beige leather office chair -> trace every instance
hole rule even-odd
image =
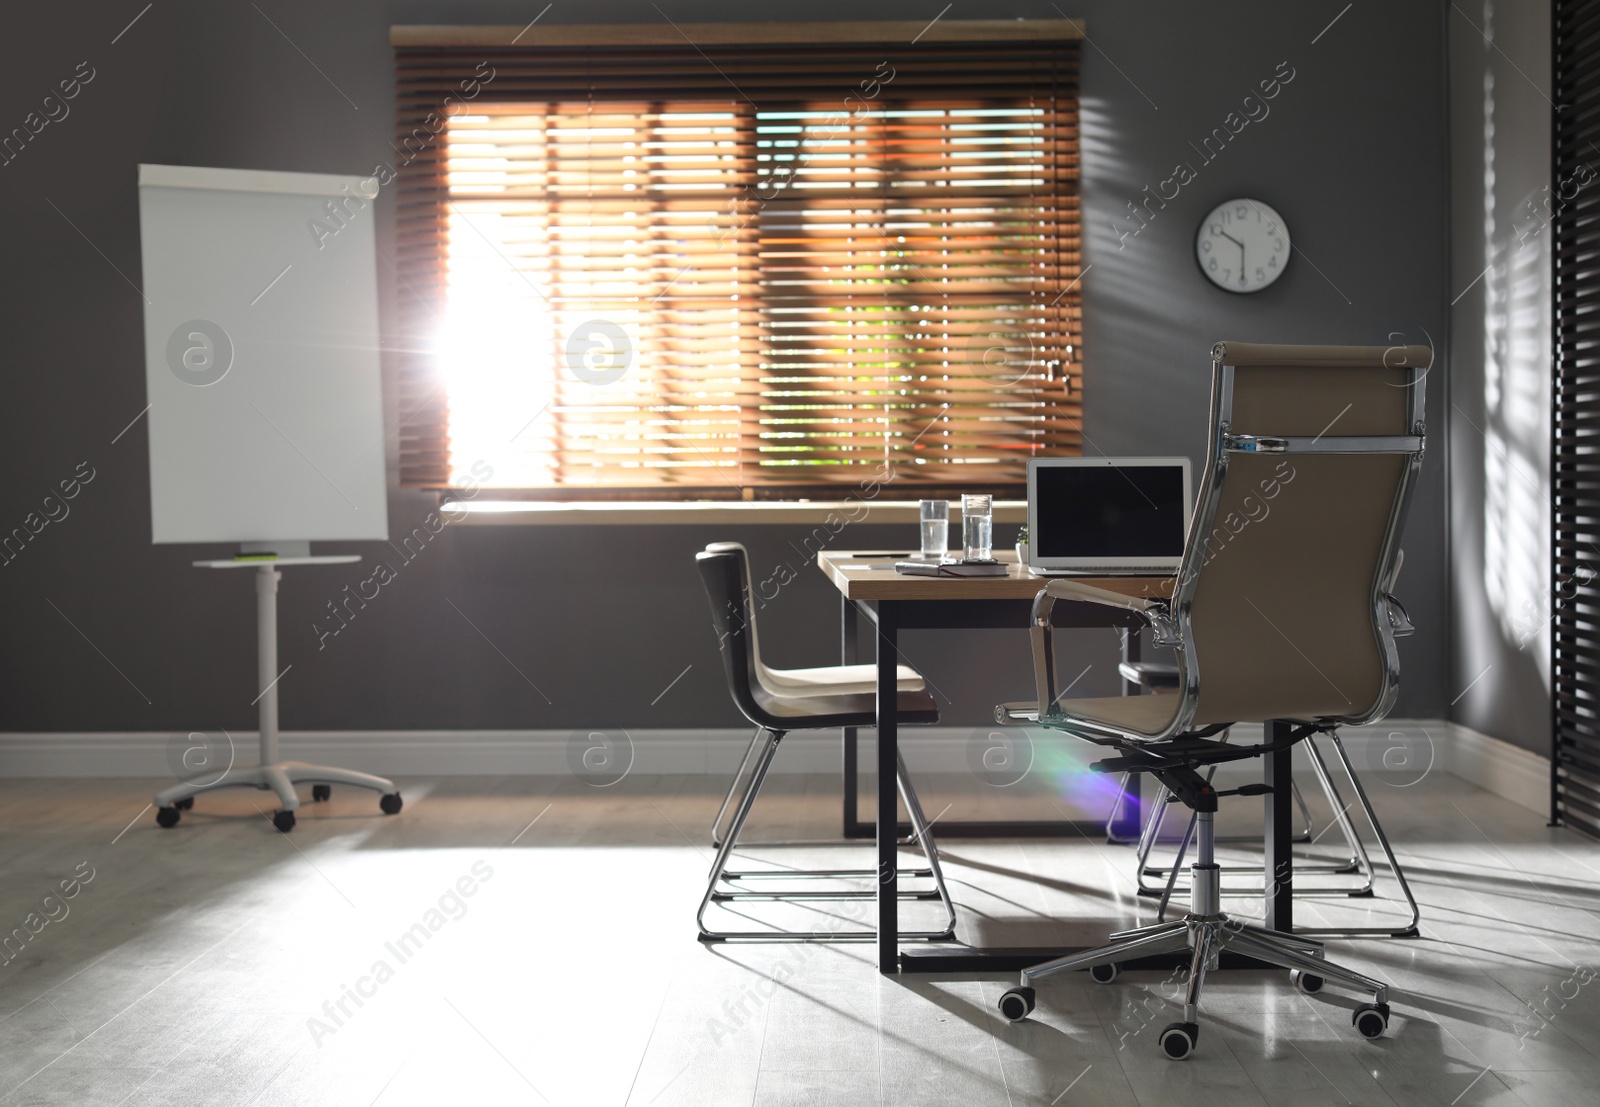
[[[1310,735],[1377,720],[1390,711],[1399,689],[1395,634],[1410,626],[1386,590],[1396,571],[1397,538],[1423,452],[1422,377],[1432,358],[1425,347],[1314,347],[1219,343],[1213,350],[1212,428],[1206,472],[1171,600],[1129,597],[1069,580],[1052,581],[1036,598],[1032,622],[1037,702],[997,708],[1000,721],[1027,720],[1122,752],[1093,766],[1102,772],[1149,772],[1196,814],[1197,859],[1191,870],[1191,908],[1183,920],[1115,933],[1114,944],[1026,969],[999,1005],[1007,1019],[1024,1019],[1035,1003],[1033,982],[1052,973],[1085,968],[1102,983],[1115,979],[1119,962],[1182,951],[1191,959],[1183,1021],[1164,1027],[1158,1042],[1169,1058],[1187,1057],[1198,1042],[1198,1011],[1204,976],[1224,947],[1290,970],[1295,984],[1309,994],[1330,980],[1373,995],[1353,1013],[1352,1023],[1368,1039],[1382,1035],[1390,1017],[1385,984],[1323,959],[1321,942],[1232,920],[1220,908],[1220,870],[1214,859],[1214,816],[1220,794],[1263,795],[1265,784],[1218,794],[1200,769],[1290,748]],[[1175,694],[1057,701],[1049,610],[1058,599],[1122,606],[1143,616],[1158,648],[1171,649],[1181,677]],[[1232,725],[1268,720],[1293,723],[1287,733],[1250,747],[1210,740]]]

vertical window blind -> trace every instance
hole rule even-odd
[[[1552,514],[1551,617],[1551,706],[1552,710],[1551,821],[1600,838],[1600,604],[1600,426],[1600,219],[1600,189],[1596,188],[1594,139],[1600,132],[1600,0],[1557,0],[1552,10],[1553,50],[1552,182],[1544,200],[1553,218],[1552,414],[1551,471]]]
[[[442,489],[470,481],[533,497],[751,499],[821,496],[886,472],[918,488],[1017,488],[1028,458],[1079,452],[1081,339],[1076,40],[1060,37],[960,42],[916,34],[863,41],[789,41],[769,25],[751,42],[722,24],[720,37],[648,27],[654,41],[497,45],[491,32],[481,42],[415,45],[422,29],[395,28],[399,79],[397,274],[404,333],[400,369],[402,483]]]

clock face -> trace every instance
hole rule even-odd
[[[1231,292],[1246,293],[1259,291],[1275,282],[1282,274],[1291,254],[1290,238],[1285,223],[1273,208],[1258,200],[1241,198],[1226,201],[1212,210],[1201,223],[1196,236],[1196,256],[1202,272],[1217,286]]]

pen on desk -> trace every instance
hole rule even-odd
[[[894,559],[918,557],[919,554],[908,552],[888,552],[886,553],[852,553],[842,554],[843,557],[855,559]]]

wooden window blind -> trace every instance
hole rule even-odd
[[[500,45],[509,32],[398,28],[398,281],[404,333],[400,370],[402,483],[442,489],[470,481],[543,498],[824,498],[886,471],[917,489],[1017,489],[1028,457],[1079,453],[1081,347],[1077,45],[1065,20],[1048,36],[1011,29],[1012,40],[883,31],[870,41],[791,41],[782,24],[716,34],[651,26],[648,45],[621,29],[586,43],[571,27],[536,44]]]
[[[1600,124],[1600,0],[1557,0],[1552,10],[1553,50],[1552,179],[1543,199],[1553,223],[1551,503],[1553,532],[1550,590],[1552,748],[1551,763],[1551,821],[1600,838],[1600,604],[1600,449],[1600,203],[1594,143]]]

